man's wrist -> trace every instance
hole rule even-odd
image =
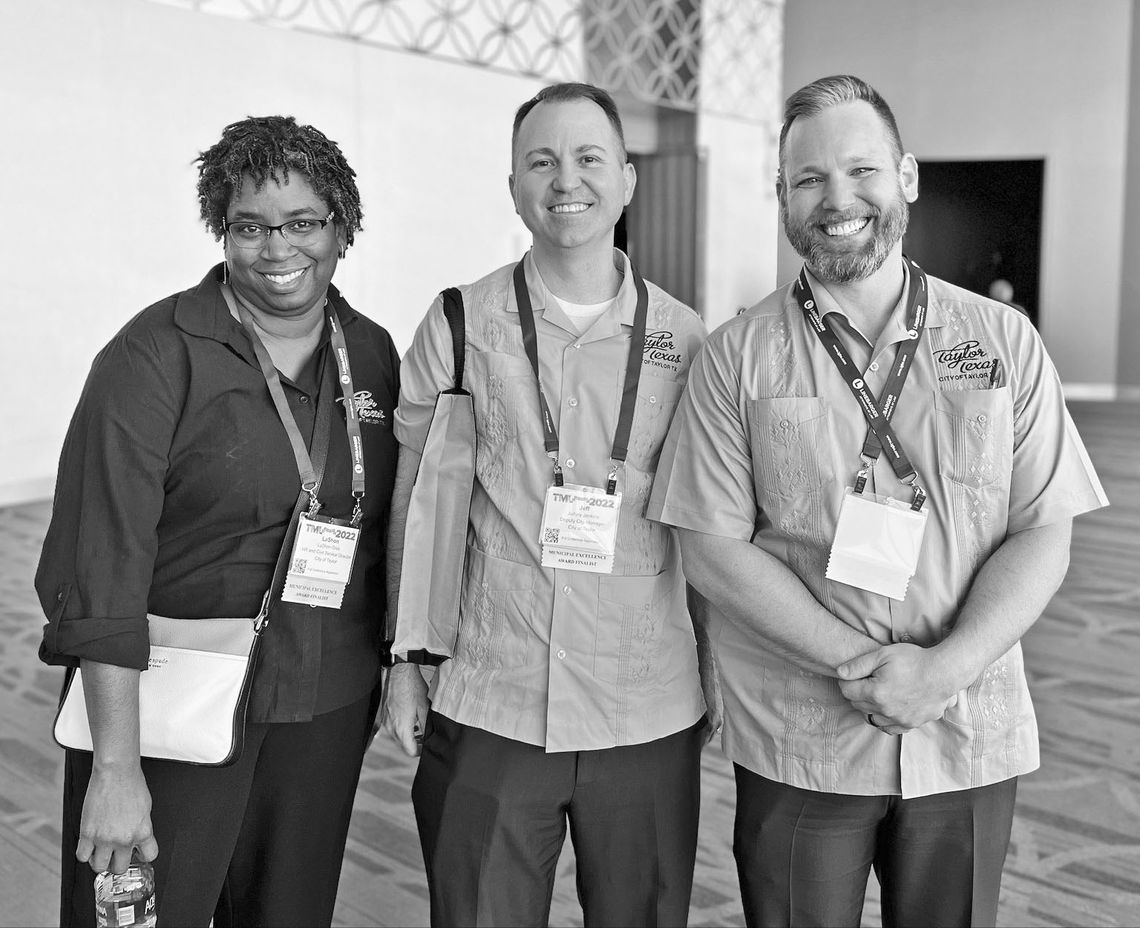
[[[985,668],[979,665],[976,656],[969,653],[950,638],[927,650],[933,665],[935,687],[949,696],[967,688],[980,677]]]

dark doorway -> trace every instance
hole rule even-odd
[[[995,279],[1007,279],[1013,286],[1013,302],[1022,305],[1036,326],[1039,302],[1041,224],[1044,160],[972,161],[920,161],[920,196],[911,207],[911,218],[903,249],[932,275],[986,296]]]
[[[701,314],[703,309],[702,246],[704,199],[704,160],[697,148],[664,149],[650,154],[629,154],[629,161],[635,165],[638,178],[636,192],[615,232],[615,241],[625,248],[641,274]]]

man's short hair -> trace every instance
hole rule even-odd
[[[779,137],[778,155],[781,178],[783,172],[786,137],[794,120],[800,116],[808,117],[816,115],[829,107],[851,102],[862,101],[869,103],[880,117],[886,127],[896,163],[901,160],[904,150],[896,121],[890,108],[882,96],[872,87],[860,78],[850,75],[834,75],[815,80],[801,88],[788,97],[784,109],[784,118]]]
[[[511,149],[513,161],[521,123],[534,107],[541,103],[571,102],[582,99],[588,100],[598,105],[605,114],[616,134],[620,145],[623,164],[627,159],[623,126],[617,107],[611,95],[606,91],[596,86],[584,83],[566,82],[547,86],[541,90],[532,98],[521,105],[516,112],[513,125]]]

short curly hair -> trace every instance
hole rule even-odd
[[[248,117],[223,129],[222,138],[196,158],[199,174],[197,189],[201,215],[208,230],[219,240],[223,237],[225,215],[235,191],[240,190],[244,175],[250,175],[259,191],[270,179],[279,184],[288,182],[290,171],[296,171],[307,178],[317,195],[327,202],[334,213],[334,220],[345,229],[347,242],[352,245],[355,232],[361,230],[362,210],[355,175],[336,143],[312,126],[298,124],[293,116]]]

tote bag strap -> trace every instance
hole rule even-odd
[[[442,291],[443,305],[443,310],[451,332],[455,373],[453,389],[443,392],[452,393],[464,393],[463,380],[465,357],[465,320],[463,299],[461,293],[457,288],[451,287]]]

